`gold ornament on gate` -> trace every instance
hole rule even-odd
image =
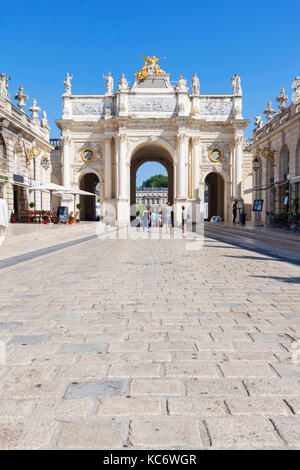
[[[27,161],[27,165],[29,166],[31,162],[31,160],[35,158],[40,154],[41,150],[38,146],[34,146],[32,147],[27,149],[27,155],[26,153]]]
[[[162,71],[157,63],[160,59],[165,59],[165,57],[160,57],[156,58],[155,56],[149,57],[151,56],[142,56],[145,62],[141,70],[138,71],[136,75],[139,81],[140,82],[146,78],[149,74],[162,75],[166,74],[163,70]]]
[[[32,147],[27,149],[26,153],[27,165],[30,166],[31,162],[31,160],[35,158],[40,155],[42,151],[44,151],[46,155],[47,148],[45,147],[41,148],[35,145],[35,146]],[[45,159],[49,159],[48,158],[47,154],[46,157],[44,154],[44,157],[42,157],[41,163],[43,163]]]

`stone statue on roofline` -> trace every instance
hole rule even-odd
[[[109,71],[106,77],[103,73],[103,78],[105,79],[106,83],[106,95],[113,95],[113,87],[114,83],[113,78],[111,75],[111,71],[110,73]]]
[[[46,111],[44,111],[46,110],[42,111],[42,115],[41,124],[42,127],[48,130],[50,129],[48,124]]]
[[[71,82],[73,78],[73,75],[71,76],[67,73],[63,83],[65,87],[65,94],[71,94]]]
[[[128,89],[128,83],[126,79],[124,74],[122,74],[120,79],[119,80],[119,84],[118,91],[127,91]]]
[[[235,75],[231,77],[231,81],[232,89],[233,94],[236,95],[241,96],[242,94],[241,83],[241,79],[237,72]]]
[[[256,116],[255,117],[255,130],[258,130],[262,128],[263,124],[262,118],[260,114]]]
[[[3,73],[1,73],[0,76],[0,96],[5,99],[10,99],[8,91],[8,82],[11,78],[12,77],[8,77]]]
[[[192,94],[196,96],[198,96],[200,92],[200,83],[196,73],[195,71],[193,77],[191,81],[192,89]]]
[[[300,77],[298,76],[294,78],[292,85],[293,91],[294,91],[293,96],[292,102],[295,104],[296,104],[300,103]]]
[[[177,91],[185,91],[186,93],[187,89],[187,80],[183,78],[181,74],[179,74],[179,76],[176,88]]]

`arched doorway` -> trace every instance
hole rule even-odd
[[[136,208],[135,210],[136,200],[136,178],[137,172],[141,165],[147,162],[157,162],[164,166],[167,172],[168,178],[168,200],[173,206],[174,198],[174,167],[172,157],[166,149],[159,145],[152,144],[148,144],[141,147],[135,151],[131,159],[130,170],[130,197],[131,219],[135,218],[136,214]]]
[[[82,204],[82,208],[80,212],[80,219],[84,221],[95,221],[100,215],[97,210],[99,206],[98,200],[100,197],[100,193],[98,189],[99,179],[97,175],[93,173],[88,173],[83,176],[80,181],[80,189],[88,192],[95,193],[96,197],[89,196],[85,196],[81,195],[80,198],[80,203]]]
[[[206,213],[205,218],[209,219],[214,216],[219,216],[224,221],[224,181],[221,175],[216,172],[212,172],[207,175],[205,179],[205,197]]]

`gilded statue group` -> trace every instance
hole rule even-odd
[[[153,74],[158,75],[162,75],[166,73],[160,68],[160,66],[156,63],[160,60],[165,57],[160,57],[156,58],[155,56],[150,57],[148,56],[142,56],[145,62],[144,63],[142,69],[137,72],[137,77],[139,81],[141,81],[145,79],[149,74],[149,69]]]

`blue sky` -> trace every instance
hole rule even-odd
[[[263,110],[269,98],[276,108],[275,97],[283,86],[291,99],[291,84],[294,77],[300,74],[300,49],[299,32],[300,2],[288,0],[284,2],[276,0],[230,1],[184,1],[172,0],[144,2],[133,0],[129,2],[114,0],[101,1],[97,0],[23,1],[0,0],[0,71],[11,76],[10,91],[12,98],[21,83],[29,96],[28,109],[34,96],[41,108],[46,110],[51,128],[51,138],[60,136],[53,121],[61,116],[61,96],[64,90],[62,82],[67,71],[73,74],[72,93],[104,93],[106,84],[101,74],[111,71],[116,83],[123,72],[129,81],[142,64],[141,55],[166,56],[166,60],[161,61],[161,67],[171,75],[171,80],[176,80],[180,72],[189,82],[195,70],[198,74],[202,93],[231,93],[230,78],[236,71],[241,75],[244,98],[243,105],[243,115],[251,121],[245,135],[251,137],[254,115]],[[145,178],[151,175],[145,172]]]

